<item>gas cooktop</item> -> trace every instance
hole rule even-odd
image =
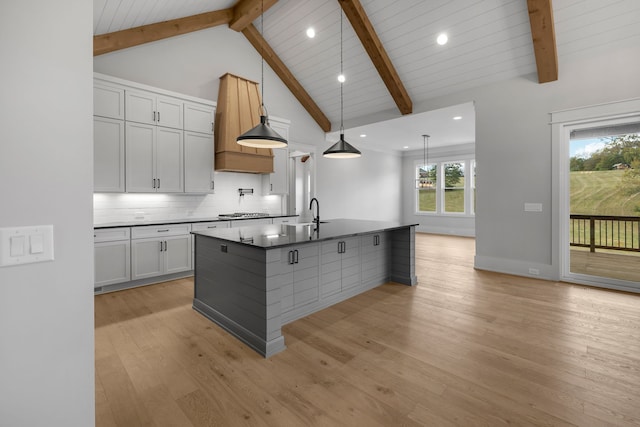
[[[271,215],[270,214],[262,212],[235,212],[237,213],[222,214],[218,215],[218,218],[222,219],[226,219],[251,218],[255,218],[268,217]]]

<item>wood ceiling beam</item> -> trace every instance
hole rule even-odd
[[[94,36],[94,45],[93,54],[96,56],[115,51],[146,43],[163,39],[200,30],[221,25],[228,24],[233,19],[234,13],[234,8],[229,8],[171,20],[137,27],[120,31]]]
[[[395,102],[398,108],[403,115],[412,113],[412,101],[382,44],[375,31],[359,0],[338,0],[341,7],[351,24]]]
[[[262,56],[267,63],[274,71],[317,123],[324,132],[329,132],[331,129],[331,123],[310,96],[296,79],[286,66],[264,39],[255,27],[251,23],[241,31],[244,35],[253,46]]]
[[[277,0],[239,0],[233,8],[233,17],[229,24],[229,27],[234,30],[240,32],[260,16],[263,12],[267,10],[277,2]]]
[[[527,0],[528,9],[532,38],[536,61],[539,83],[544,83],[558,80],[558,63],[553,14],[552,0]]]

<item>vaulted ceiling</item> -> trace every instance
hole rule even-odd
[[[266,59],[325,131],[340,122],[339,84],[336,79],[340,69],[340,14],[343,9],[346,17],[343,26],[345,120],[390,110],[403,114],[410,113],[412,103],[519,76],[537,73],[541,82],[556,80],[558,66],[562,80],[562,59],[577,55],[586,55],[591,48],[612,45],[618,40],[639,35],[640,1],[560,0],[540,0],[264,0],[264,27],[261,32],[268,48]],[[227,25],[244,34],[256,47],[260,42],[260,0],[94,0],[94,52],[99,55],[104,44],[122,48],[116,44],[128,39],[135,45],[160,30],[163,37],[215,25]],[[436,44],[436,37],[443,32],[448,34],[449,42],[443,46]],[[309,26],[316,30],[316,38],[310,39],[304,34]],[[152,25],[171,20],[164,28]]]

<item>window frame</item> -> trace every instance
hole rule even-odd
[[[444,158],[428,162],[428,165],[435,165],[437,177],[435,185],[436,197],[436,211],[421,211],[419,205],[420,189],[416,187],[415,183],[419,176],[419,168],[425,166],[421,160],[414,161],[414,185],[414,214],[417,215],[453,217],[475,217],[474,202],[475,177],[471,177],[473,170],[471,166],[477,167],[475,156],[463,156],[458,157]],[[445,198],[444,200],[445,185],[444,178],[444,164],[463,163],[464,167],[463,171],[464,175],[464,212],[446,212],[444,209]]]

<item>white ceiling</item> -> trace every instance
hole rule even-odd
[[[432,98],[514,77],[536,72],[526,0],[360,0],[414,104]],[[333,124],[333,129],[340,129],[340,89],[336,79],[340,69],[340,6],[336,0],[280,0],[264,14],[264,37]],[[588,55],[593,48],[607,48],[621,42],[637,41],[640,36],[640,0],[554,0],[554,16],[561,78],[571,78],[562,74],[562,61],[573,56]],[[94,0],[94,34],[100,34],[234,6],[236,0]],[[343,19],[344,69],[347,80],[344,86],[344,121],[368,116],[378,112],[397,109],[394,102],[346,18]],[[440,144],[440,127],[443,134],[441,141],[467,141],[468,134],[459,134],[458,129],[469,122],[457,123],[447,120],[438,124],[425,116],[408,115],[367,131],[368,135],[386,135],[409,134],[402,129],[416,130],[419,145],[422,133],[432,133],[434,146]],[[367,138],[365,143],[374,146],[383,141],[384,147],[400,150],[409,141]],[[448,33],[450,43],[440,47],[435,40],[440,32]],[[312,25],[318,33],[314,39],[307,38],[304,31]],[[425,130],[420,123],[425,121],[434,125]],[[352,143],[358,142],[348,131],[347,135]],[[253,23],[260,31],[260,18]],[[386,130],[388,124],[398,129]]]

